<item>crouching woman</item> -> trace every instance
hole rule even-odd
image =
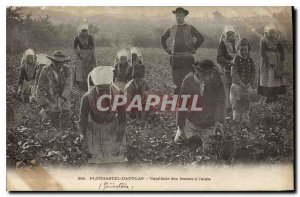
[[[23,54],[23,56],[21,62],[21,70],[19,76],[17,94],[17,98],[18,98],[23,102],[28,102],[30,101],[30,97],[34,95],[35,86],[34,88],[35,82],[36,72],[38,65],[36,61],[36,57],[35,52],[31,49],[27,49]]]
[[[84,142],[83,148],[89,157],[89,163],[99,163],[122,162],[127,161],[125,156],[126,146],[126,106],[118,106],[115,111],[112,108],[113,103],[112,101],[115,96],[123,94],[121,90],[117,86],[113,85],[113,67],[107,66],[100,66],[92,70],[88,77],[88,91],[82,96],[80,111],[80,129],[83,136]],[[89,77],[96,87],[90,88],[89,83]],[[100,104],[98,100],[102,100]]]

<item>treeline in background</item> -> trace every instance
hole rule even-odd
[[[79,24],[85,23],[89,23],[89,31],[94,37],[96,47],[117,47],[134,46],[146,48],[156,48],[160,47],[160,37],[175,21],[175,17],[174,19],[155,17],[147,17],[127,18],[115,16],[107,16],[103,15],[91,16],[86,17],[84,20],[80,17],[76,16],[71,16],[65,13],[55,13],[51,14],[51,11],[44,14],[41,10],[38,14],[28,11],[29,7],[7,7],[7,26],[6,30],[7,42],[6,49],[8,54],[15,54],[20,53],[27,48],[32,48],[40,51],[58,48],[71,48],[73,44],[73,40],[77,34],[77,28]],[[275,13],[271,16],[261,16],[243,17],[239,16],[227,17],[223,16],[221,12],[215,11],[212,13],[213,17],[188,17],[187,22],[195,26],[205,37],[205,41],[201,47],[206,48],[217,48],[224,25],[234,25],[238,27],[241,37],[249,39],[253,50],[259,50],[259,41],[263,35],[263,30],[264,26],[270,23],[274,23],[278,26],[280,31],[279,35],[287,50],[291,51],[293,47],[292,22],[291,12],[286,10],[281,12]],[[36,7],[32,10],[40,9]]]

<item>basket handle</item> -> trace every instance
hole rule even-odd
[[[225,136],[223,136],[221,130],[218,128],[216,128],[215,131],[215,136],[218,137],[219,136],[224,139]]]

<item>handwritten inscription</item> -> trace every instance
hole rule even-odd
[[[99,184],[99,188],[98,189],[103,191],[108,190],[125,190],[132,189],[133,187],[128,185],[127,183],[121,182],[123,183],[108,182],[104,182]]]

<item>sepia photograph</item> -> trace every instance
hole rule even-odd
[[[6,6],[6,191],[204,191],[295,191],[295,77],[294,36],[295,9],[291,6],[252,6],[246,7],[203,6]]]

